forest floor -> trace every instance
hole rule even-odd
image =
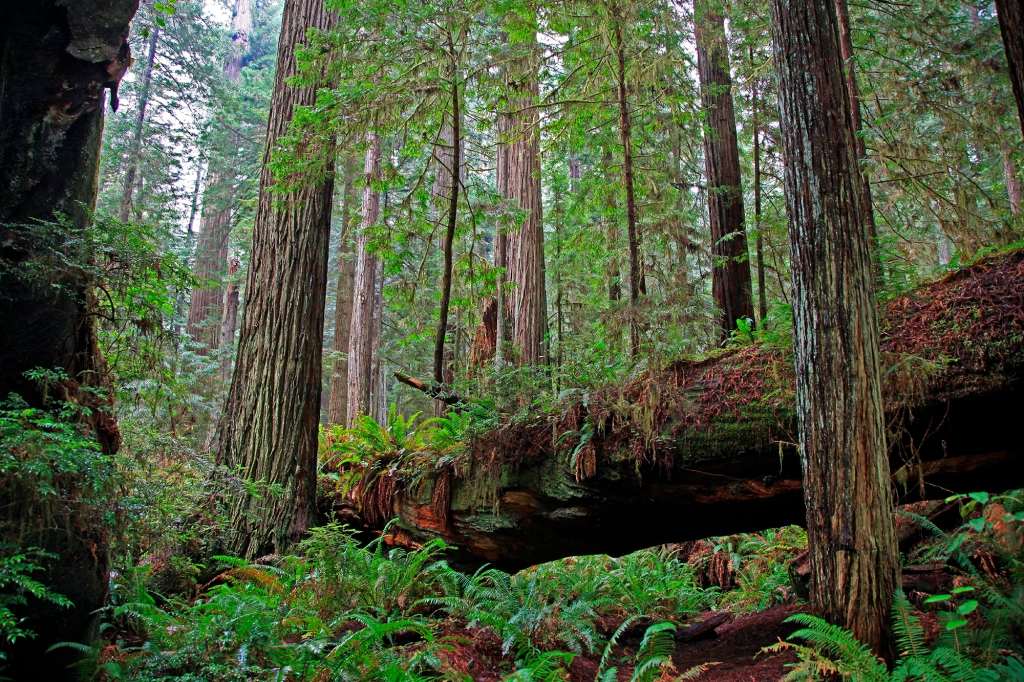
[[[743,615],[716,629],[717,636],[692,642],[676,644],[673,660],[677,673],[683,673],[697,665],[712,664],[699,678],[702,682],[777,682],[787,674],[786,664],[796,661],[795,653],[787,652],[780,654],[761,654],[762,649],[784,639],[796,629],[796,625],[782,622],[790,616],[807,610],[807,604],[792,602]],[[495,634],[485,629],[460,629],[455,623],[448,635],[452,638],[453,648],[446,656],[453,667],[478,682],[499,682],[507,677],[507,671],[501,667],[501,642]],[[618,666],[618,680],[628,682],[633,671],[632,662],[639,650],[644,628],[633,629],[612,652],[610,664]],[[593,682],[598,676],[601,655],[597,653],[591,655],[579,655],[574,658],[569,669],[569,682]],[[607,619],[606,628],[613,631],[621,624],[621,619]],[[714,614],[710,612],[693,616],[694,623]]]

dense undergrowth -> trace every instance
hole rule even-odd
[[[9,401],[0,412],[7,536],[29,538],[73,520],[101,531],[115,567],[101,638],[90,646],[63,644],[83,654],[79,667],[83,679],[170,680],[266,680],[565,679],[574,656],[592,661],[600,679],[656,680],[700,675],[703,671],[674,669],[672,631],[717,609],[738,615],[796,601],[803,588],[793,564],[807,545],[802,530],[786,528],[646,550],[618,558],[588,555],[545,564],[511,575],[487,566],[468,574],[448,566],[441,541],[405,548],[386,546],[387,532],[371,541],[336,522],[314,530],[293,556],[268,556],[250,564],[223,555],[227,544],[226,487],[247,485],[172,434],[152,425],[169,413],[181,412],[169,398],[149,404],[142,386],[121,424],[124,444],[118,455],[103,455],[84,428],[80,405],[55,400],[46,411]],[[804,645],[784,644],[795,651],[794,681],[841,673],[851,679],[1024,680],[1019,660],[1024,622],[1024,510],[1017,496],[992,497],[979,493],[947,502],[962,512],[952,525],[906,511],[899,518],[923,531],[903,556],[907,565],[937,565],[951,577],[941,590],[909,590],[895,602],[902,659],[888,672],[847,633],[802,615]],[[512,413],[482,399],[443,418],[404,417],[394,408],[384,424],[363,416],[352,430],[330,429],[321,432],[320,492],[356,500],[366,519],[383,524],[393,517],[395,488],[433,490],[439,516],[447,511],[444,491],[458,478],[473,480],[484,503],[501,470],[474,469],[473,452],[485,438],[508,437],[550,419],[565,427],[543,435],[570,469],[585,478],[593,464],[596,423],[571,405],[587,403],[594,414],[643,384],[634,382],[623,393],[574,388]],[[8,643],[32,635],[32,621],[22,619],[28,602],[67,603],[37,580],[50,555],[42,548],[23,543],[0,546],[0,634]],[[897,297],[922,339],[933,331],[926,323],[965,296],[983,308],[995,282],[1024,263],[1019,254],[978,266],[975,278],[952,278],[934,285],[942,305]],[[767,354],[785,354],[784,317],[777,327],[746,338],[740,329],[733,347],[702,362],[678,364],[677,379],[700,380],[704,369],[731,365],[741,379],[745,366]],[[1001,341],[999,316],[985,316],[960,362],[988,357]],[[655,413],[635,413],[638,423],[656,425]]]

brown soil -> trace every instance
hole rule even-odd
[[[776,682],[782,679],[788,671],[785,664],[796,661],[795,655],[788,653],[771,656],[759,653],[764,648],[786,637],[797,628],[782,622],[792,614],[806,610],[806,605],[786,604],[743,616],[718,628],[718,638],[694,642],[677,644],[673,658],[677,675],[695,666],[712,662],[717,663],[697,678],[701,682]],[[570,671],[570,682],[593,682],[598,670],[599,656],[584,657],[579,655],[573,661]],[[632,661],[638,650],[642,633],[641,628],[634,637],[624,642],[624,646],[616,648],[612,658],[616,662],[625,657]],[[632,671],[630,665],[619,665],[618,678],[621,682],[627,682]]]
[[[797,628],[782,621],[795,613],[806,610],[806,605],[786,604],[742,616],[718,629],[719,638],[679,645],[673,659],[678,671],[683,672],[696,665],[714,661],[719,662],[697,679],[708,682],[776,682],[784,677],[787,671],[785,664],[794,662],[797,658],[791,653],[775,655],[759,654],[762,648],[784,639]]]

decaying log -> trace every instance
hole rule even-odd
[[[710,638],[717,637],[716,628],[729,622],[732,618],[731,612],[723,611],[713,615],[701,622],[691,624],[676,631],[674,635],[675,641],[686,643]]]
[[[461,549],[465,558],[511,570],[567,556],[601,553],[617,556],[649,546],[804,523],[804,510],[793,404],[792,370],[786,349],[760,345],[721,352],[704,360],[679,362],[624,386],[565,401],[550,413],[509,424],[473,441],[465,458],[455,465],[449,514],[437,513],[430,482],[400,487],[394,503],[395,537],[418,544],[438,536]],[[891,471],[900,502],[944,498],[952,492],[1000,491],[1024,484],[1024,453],[1017,425],[1024,398],[1024,256],[1019,251],[980,263],[891,301],[881,313]]]
[[[394,376],[400,382],[426,394],[427,396],[451,406],[462,404],[463,400],[459,394],[446,385],[422,381],[400,372],[395,372]]]

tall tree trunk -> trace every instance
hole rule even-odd
[[[792,268],[797,411],[811,562],[811,599],[814,612],[849,629],[878,654],[892,655],[889,616],[898,569],[879,367],[879,338],[867,220],[861,202],[861,181],[850,102],[846,90],[836,9],[832,0],[773,0],[770,8],[779,95]]]
[[[89,226],[95,204],[103,122],[104,89],[111,88],[111,106],[116,108],[116,88],[129,63],[128,26],[138,6],[138,0],[104,2],[85,0],[69,4],[46,0],[16,0],[4,4],[0,32],[0,223],[5,227],[0,259],[15,270],[33,256],[39,237],[38,221],[55,222],[63,217],[59,237],[72,237]],[[42,282],[7,272],[0,288],[0,397],[15,391],[33,407],[45,407],[44,388],[23,374],[34,368],[63,369],[71,380],[65,387],[70,399],[90,409],[88,424],[105,452],[116,452],[121,438],[110,412],[112,398],[102,400],[100,392],[87,390],[109,388],[89,302],[89,280],[73,273],[60,273],[59,280]],[[38,533],[22,535],[25,520],[2,517],[0,539],[39,547],[58,556],[33,577],[72,599],[75,607],[66,609],[29,597],[29,603],[15,614],[39,637],[5,645],[5,674],[14,679],[70,680],[78,677],[69,666],[78,656],[70,650],[46,651],[52,643],[62,641],[92,642],[99,633],[96,611],[104,606],[109,582],[108,539],[93,519],[70,518]]]
[[[128,166],[125,178],[119,213],[120,221],[128,222],[131,212],[139,167],[139,161],[149,99],[151,84],[160,32],[160,26],[154,26],[150,36],[147,60],[141,76],[140,98],[133,135],[128,154]]]
[[[613,5],[613,27],[617,66],[617,89],[619,116],[619,131],[620,141],[623,151],[622,182],[625,194],[629,256],[630,326],[630,354],[635,357],[639,352],[638,304],[640,295],[640,277],[639,242],[634,187],[631,133],[631,121],[627,97],[625,46],[622,33],[622,20],[618,13],[617,6]]]
[[[546,356],[547,315],[544,270],[539,119],[535,108],[539,90],[532,45],[529,53],[508,69],[508,82],[511,103],[519,109],[509,114],[507,174],[507,197],[523,214],[524,219],[517,229],[510,229],[507,234],[507,280],[516,285],[511,292],[510,318],[513,326],[512,334],[520,364],[533,366],[543,364]]]
[[[380,179],[381,140],[375,132],[367,133],[364,167],[364,182],[361,207],[361,225],[356,237],[355,250],[356,254],[348,351],[348,364],[346,412],[346,426],[351,428],[356,418],[369,413],[372,364],[372,338],[377,259],[368,249],[372,230],[380,217],[380,193],[375,185]]]
[[[706,113],[704,143],[713,266],[712,292],[722,315],[720,323],[724,337],[736,328],[738,320],[754,317],[748,248],[744,223],[744,212],[735,117],[725,29],[724,16],[710,7],[708,2],[698,2],[695,12],[695,32],[703,108]]]
[[[218,189],[222,190],[226,187],[220,172],[211,169],[207,176],[206,186],[203,193],[204,202],[193,273],[200,283],[192,290],[191,294],[186,332],[196,343],[203,345],[196,352],[202,356],[219,347],[221,332],[220,323],[223,319],[224,295],[222,280],[226,270],[229,253],[228,244],[231,226],[231,214],[224,197],[215,197]]]
[[[508,236],[503,221],[497,221],[495,229],[495,241],[494,264],[497,271],[496,286],[496,331],[495,366],[500,369],[507,360],[511,323],[505,285],[508,281]],[[509,171],[509,146],[507,140],[510,123],[508,113],[498,113],[496,123],[498,143],[496,158],[496,180],[498,195],[508,197]]]
[[[347,357],[352,317],[355,265],[352,258],[350,222],[355,196],[354,186],[355,164],[351,158],[346,158],[341,217],[342,228],[338,252],[338,270],[335,303],[335,318],[333,344],[335,355],[332,369],[327,420],[329,424],[346,425],[348,374],[349,361]],[[344,359],[339,355],[346,353]]]
[[[608,300],[613,302],[621,300],[621,274],[619,262],[619,234],[617,219],[615,215],[616,206],[615,195],[610,188],[616,183],[611,170],[613,163],[612,150],[606,147],[603,156],[603,167],[606,187],[604,216],[606,245],[608,253],[608,261],[606,265],[606,277],[608,292]]]
[[[861,175],[861,192],[862,212],[868,230],[869,244],[872,255],[872,272],[877,281],[882,280],[882,266],[878,251],[877,232],[874,220],[870,183],[866,171],[867,152],[865,139],[862,134],[862,120],[859,87],[857,82],[856,63],[853,52],[852,37],[847,0],[834,0],[839,24],[841,53],[844,64],[844,77],[850,102],[850,109],[856,141],[858,168]]]
[[[447,333],[452,281],[453,255],[453,244],[457,221],[457,211],[459,187],[461,148],[461,123],[460,100],[456,71],[453,64],[451,89],[452,119],[452,174],[446,230],[443,240],[442,248],[444,261],[442,277],[439,321],[435,340],[433,373],[435,384],[445,384],[445,340]]]
[[[375,286],[374,302],[373,331],[371,345],[371,401],[370,414],[379,424],[386,424],[388,416],[387,408],[386,365],[381,353],[384,308],[383,301],[384,271],[382,267],[379,272]]]
[[[1012,157],[1010,145],[1005,141],[1001,145],[1001,152],[1004,168],[1004,173],[1007,189],[1007,194],[1011,209],[1011,213],[1014,215],[1020,214],[1021,208],[1023,191],[1018,169]]]
[[[328,165],[328,178],[319,184],[294,190],[283,196],[273,192],[274,176],[268,164],[279,139],[287,133],[296,106],[312,106],[316,98],[316,87],[294,88],[286,82],[298,72],[295,51],[311,27],[329,31],[337,17],[319,0],[287,0],[283,13],[274,92],[271,102],[258,205],[235,370],[220,428],[218,460],[254,484],[277,487],[283,494],[268,494],[266,490],[240,492],[232,507],[233,550],[247,559],[285,550],[300,539],[316,518],[316,464],[322,369],[322,339],[333,188],[332,165]]]
[[[219,348],[229,348],[233,346],[237,330],[237,319],[240,302],[240,294],[238,285],[232,282],[226,285],[225,290],[223,311],[220,325]],[[225,382],[231,378],[231,365],[230,356],[222,355],[220,366],[221,377]],[[229,256],[227,276],[231,277],[236,274],[240,268],[241,262],[237,257]]]
[[[1009,69],[1012,87],[1016,102],[1022,130],[1024,134],[1024,0],[996,0],[995,3]]]
[[[759,323],[763,325],[767,315],[766,276],[764,269],[763,244],[763,237],[761,223],[761,213],[762,209],[761,196],[762,185],[760,164],[761,158],[760,136],[761,136],[760,106],[757,77],[753,84],[753,138],[754,210],[754,219],[756,235],[756,263],[758,274],[758,293]],[[753,66],[753,50],[751,46],[750,53],[750,61]]]
[[[233,174],[233,170],[219,167],[216,161],[211,161],[203,191],[203,209],[195,258],[194,274],[200,283],[192,290],[186,330],[195,342],[203,345],[196,353],[206,355],[209,350],[217,350],[223,337],[234,338],[234,326],[227,335],[222,324],[235,319],[230,309],[233,305],[236,313],[238,292],[237,285],[229,285],[225,293],[222,280],[226,270],[230,269],[229,241],[231,226],[231,208],[228,202],[230,185],[225,179]],[[239,82],[244,57],[249,52],[249,35],[252,29],[252,19],[249,0],[235,0],[232,28],[234,32],[231,57],[225,65],[225,73],[231,83]]]

